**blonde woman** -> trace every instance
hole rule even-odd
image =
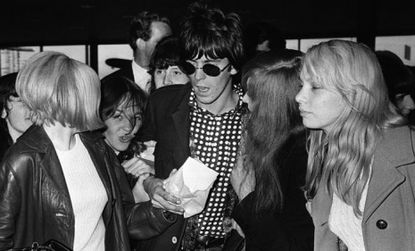
[[[34,242],[43,243],[52,239],[73,250],[130,250],[128,234],[135,238],[149,238],[164,227],[168,226],[173,222],[163,218],[163,212],[154,208],[149,204],[135,204],[121,167],[113,151],[104,142],[101,135],[87,132],[102,127],[104,123],[100,120],[98,109],[100,101],[100,81],[93,69],[60,53],[52,52],[42,52],[31,57],[18,75],[16,85],[17,94],[28,107],[34,124],[18,139],[5,156],[0,168],[0,250],[19,249],[30,247]]]
[[[415,250],[415,166],[414,147],[415,139],[414,132],[406,126],[402,126],[403,120],[393,109],[388,98],[387,91],[379,64],[373,51],[364,45],[353,42],[334,40],[314,46],[306,53],[301,74],[302,88],[296,97],[304,125],[310,129],[308,166],[305,189],[310,202],[309,207],[315,226],[315,251],[338,250],[346,246],[349,250],[383,251]]]

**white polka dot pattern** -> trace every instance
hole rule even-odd
[[[238,90],[240,97],[238,104],[235,109],[220,115],[214,115],[207,111],[197,106],[193,91],[190,100],[191,110],[190,119],[191,123],[190,130],[191,149],[193,157],[196,157],[206,165],[219,173],[218,177],[212,188],[205,208],[198,218],[198,223],[200,231],[199,234],[219,238],[225,235],[223,228],[224,212],[226,205],[225,199],[227,190],[230,183],[230,176],[233,166],[235,165],[242,129],[241,116],[242,118],[242,99],[241,91]]]

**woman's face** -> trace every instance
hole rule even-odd
[[[140,110],[136,106],[128,105],[120,105],[112,116],[105,120],[104,122],[107,128],[104,132],[105,140],[112,148],[116,153],[126,150],[137,132],[142,124],[142,115]]]
[[[299,104],[299,108],[303,121],[304,126],[313,129],[322,129],[328,132],[337,119],[347,107],[345,102],[340,94],[332,90],[323,87],[321,84],[314,82],[308,74],[301,74],[302,88],[295,98]]]
[[[30,113],[28,107],[23,103],[19,97],[10,96],[7,102],[8,112],[4,109],[2,112],[2,118],[6,120],[8,126],[9,132],[12,136],[19,136],[25,132],[32,124],[30,117]]]
[[[177,66],[170,66],[166,69],[164,69],[156,68],[153,75],[154,80],[156,89],[168,85],[185,84],[189,82],[189,77]]]
[[[402,93],[403,94],[397,94],[395,97],[395,99],[396,105],[402,115],[407,116],[411,111],[415,109],[415,104],[410,94],[406,94]]]

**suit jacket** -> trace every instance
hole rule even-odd
[[[4,155],[9,148],[13,143],[13,141],[9,133],[6,121],[5,119],[0,118],[0,161],[1,161]]]
[[[190,112],[190,108],[188,104],[191,90],[191,84],[185,85],[174,85],[168,86],[158,89],[151,95],[147,108],[143,126],[139,132],[140,139],[144,141],[153,140],[157,142],[154,153],[155,157],[155,165],[156,177],[163,179],[167,178],[173,169],[178,169],[185,161],[190,154],[189,142],[190,120],[189,116]],[[181,216],[178,216],[178,220],[160,235],[147,241],[141,243],[141,249],[150,251],[155,250],[166,251],[179,249],[184,232],[186,220]]]
[[[136,81],[134,78],[133,68],[131,64],[132,61],[130,61],[129,65],[118,70],[106,76],[101,80],[104,81],[105,81],[111,78],[117,78],[124,77],[133,82],[134,83],[136,83],[139,88],[143,89]],[[152,92],[154,88],[153,83],[151,83],[151,86],[149,90],[143,90],[145,93],[150,92]]]
[[[369,183],[367,197],[364,209],[362,223],[362,231],[366,251],[402,251],[415,250],[415,158],[414,153],[415,135],[413,131],[406,126],[387,130],[383,138],[379,143],[376,149],[372,169],[372,175]],[[322,185],[311,203],[311,213],[315,226],[315,238],[314,249],[321,251],[333,251],[337,250],[337,236],[331,232],[328,225],[328,219],[332,202],[332,197],[328,195],[326,189]]]
[[[73,247],[74,235],[74,216],[70,197],[60,163],[52,143],[42,127],[32,126],[26,131],[10,149],[2,162],[0,172],[0,250],[29,247],[35,242],[43,243],[50,239],[54,239],[71,248]],[[105,226],[105,244],[106,250],[130,250],[128,233],[132,238],[149,238],[159,233],[171,224],[173,220],[165,218],[161,210],[153,208],[150,203],[135,204],[121,167],[114,153],[104,142],[100,134],[88,133],[81,133],[80,137],[90,155],[107,193],[108,201],[102,213]]]
[[[189,142],[190,124],[190,112],[189,101],[191,89],[191,84],[185,85],[173,85],[164,87],[155,91],[151,96],[146,111],[143,127],[140,129],[139,136],[143,141],[154,140],[157,142],[154,153],[155,157],[155,166],[156,176],[163,179],[167,178],[172,170],[181,166],[190,154]]]

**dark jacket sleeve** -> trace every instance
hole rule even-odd
[[[151,95],[148,101],[144,115],[143,124],[138,133],[138,139],[143,142],[151,140],[156,140],[155,136],[156,134],[155,128],[156,128],[155,124],[154,124],[156,120],[155,121],[154,107],[153,102],[154,104],[154,99]]]
[[[124,172],[118,160],[113,152],[109,149],[111,161],[115,165],[113,165],[117,179],[126,219],[128,231],[131,238],[141,240],[150,238],[160,234],[176,221],[177,217],[176,215],[168,213],[164,213],[163,210],[153,207],[150,201],[142,203],[135,203],[131,190]]]
[[[0,176],[0,250],[5,250],[13,247],[13,238],[15,231],[15,227],[16,215],[19,211],[20,203],[20,198],[21,198],[19,185],[15,173],[8,164],[3,162],[1,165]]]

